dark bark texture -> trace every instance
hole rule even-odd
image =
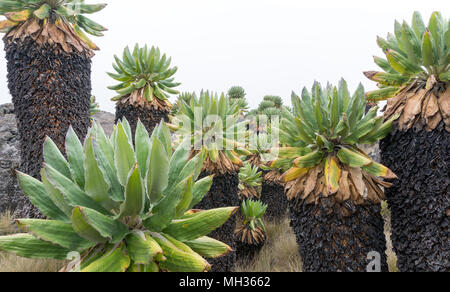
[[[124,118],[126,118],[130,124],[133,136],[133,140],[137,124],[139,119],[146,128],[150,135],[153,131],[155,127],[159,125],[161,121],[168,122],[169,111],[159,110],[154,108],[140,107],[135,106],[128,103],[124,103],[118,102],[116,106],[116,110],[115,123]]]
[[[418,272],[431,271],[450,271],[450,179],[450,135],[441,123],[436,129],[430,132],[423,130],[418,131],[411,129],[405,132],[396,130],[380,143],[382,163],[390,168],[399,178],[392,187],[386,190],[387,199],[392,215],[392,236],[393,246],[398,258],[398,267],[400,271]]]
[[[220,175],[216,175],[213,180],[213,183],[210,190],[201,202],[194,207],[194,209],[201,209],[205,210],[224,207],[240,206],[238,195],[238,188],[239,180],[237,174]],[[230,272],[232,269],[236,261],[236,246],[234,232],[236,228],[236,215],[233,215],[226,223],[216,230],[212,232],[209,236],[215,239],[223,242],[230,246],[234,251],[222,257],[215,259],[208,259],[208,261],[212,266],[212,272]],[[201,173],[200,178],[201,178],[211,175],[206,173]]]
[[[236,245],[236,257],[238,261],[245,262],[251,262],[260,251],[264,245],[265,244],[255,245],[250,245],[246,243],[237,240]]]
[[[40,178],[39,174],[43,160],[42,146],[46,136],[50,137],[64,153],[65,136],[71,124],[82,141],[86,135],[90,122],[89,108],[91,93],[91,61],[89,57],[72,53],[68,54],[56,47],[47,44],[39,45],[29,37],[23,41],[5,42],[8,76],[8,85],[14,105],[21,145],[20,149],[21,157],[20,170],[36,178]],[[37,212],[29,211],[30,215]]]
[[[265,180],[264,179],[262,184],[261,199],[262,202],[268,205],[268,207],[264,216],[264,220],[271,221],[275,222],[283,220],[286,216],[287,211],[288,207],[288,201],[285,195],[283,186],[277,183]]]
[[[334,202],[333,198],[320,198],[318,205],[289,202],[291,225],[295,233],[303,266],[303,272],[366,272],[368,266],[372,268],[371,262],[374,258],[368,259],[369,253],[378,252],[380,259],[379,266],[382,272],[387,272],[386,243],[384,232],[384,223],[380,213],[381,206],[375,205],[365,205],[355,206],[350,202],[346,202],[350,209],[344,209],[344,206]]]

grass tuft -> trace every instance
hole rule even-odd
[[[0,252],[0,272],[56,272],[60,270],[64,265],[65,261],[54,260],[48,259],[28,259],[16,256],[16,255],[4,253]],[[18,233],[19,231],[15,224],[10,212],[6,212],[5,214],[0,214],[0,236]]]

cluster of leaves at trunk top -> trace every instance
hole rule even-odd
[[[136,44],[132,53],[127,46],[124,50],[122,60],[118,57],[114,55],[115,61],[113,67],[117,73],[107,73],[113,79],[121,83],[117,85],[108,87],[108,88],[117,92],[118,96],[111,99],[114,101],[118,101],[128,97],[132,103],[145,101],[153,102],[155,98],[161,101],[168,103],[169,95],[180,93],[174,89],[182,83],[175,83],[173,76],[177,71],[177,67],[171,67],[171,58],[166,56],[166,54],[161,55],[160,49],[153,47],[149,49],[146,44],[143,48]]]
[[[187,140],[193,152],[198,152],[203,153],[206,157],[206,163],[205,168],[210,171],[222,174],[234,172],[238,170],[243,164],[239,155],[250,155],[251,153],[245,149],[245,144],[237,142],[245,139],[247,134],[245,121],[239,122],[240,114],[241,110],[238,104],[230,102],[230,99],[223,94],[219,95],[208,91],[200,93],[200,98],[194,95],[189,101],[179,100],[179,111],[175,116],[171,116],[169,126],[176,134],[178,143]]]
[[[248,103],[245,97],[246,95],[245,91],[242,87],[238,86],[234,86],[230,88],[227,94],[231,101],[231,102],[235,103],[233,102],[237,103],[241,110],[244,112],[248,110]]]
[[[231,250],[227,245],[205,236],[219,227],[237,210],[233,207],[202,211],[189,209],[202,200],[212,184],[212,176],[197,180],[205,157],[196,156],[189,159],[190,153],[182,147],[172,150],[170,133],[167,127],[160,125],[150,137],[142,123],[138,123],[133,147],[130,125],[124,120],[116,125],[112,135],[109,139],[97,123],[91,128],[83,145],[71,128],[68,133],[66,141],[67,161],[50,139],[46,139],[44,146],[45,163],[41,173],[42,182],[22,173],[18,173],[19,182],[24,192],[49,220],[21,219],[16,222],[30,233],[0,237],[0,250],[11,252],[24,257],[65,259],[69,252],[75,251],[81,254],[79,264],[82,271],[105,271],[112,272],[135,271],[164,271],[199,272],[209,270],[210,266],[203,257],[217,257],[227,253]]]
[[[364,88],[360,85],[354,94],[350,95],[345,80],[341,80],[338,87],[328,86],[324,89],[317,81],[310,92],[305,88],[300,99],[294,92],[292,96],[293,114],[289,113],[289,117],[283,119],[280,128],[280,143],[288,147],[278,148],[279,158],[273,161],[272,166],[286,171],[283,176],[283,181],[288,182],[303,178],[307,175],[312,176],[311,182],[316,182],[316,178],[323,174],[324,189],[318,188],[316,193],[333,194],[337,193],[341,184],[340,179],[344,169],[351,171],[355,168],[376,177],[394,177],[391,171],[386,167],[375,162],[356,145],[361,144],[372,144],[388,135],[392,129],[394,118],[385,122],[382,117],[377,117],[378,107],[374,107],[365,115],[366,102]],[[360,190],[360,195],[364,197],[364,190]],[[299,185],[297,189],[302,189],[303,185]],[[312,170],[317,168],[321,169],[316,172]],[[317,179],[318,184],[323,180]],[[315,185],[311,184],[307,189]]]
[[[410,85],[416,81],[424,85],[435,82],[429,78],[434,78],[437,82],[448,83],[450,80],[450,24],[449,20],[444,18],[439,12],[434,12],[430,18],[428,26],[425,25],[419,12],[415,12],[413,16],[411,26],[406,22],[400,23],[396,21],[394,34],[389,33],[386,39],[379,37],[377,41],[379,46],[383,51],[387,58],[374,57],[375,63],[385,72],[374,72],[376,71],[365,72],[365,75],[372,80],[378,82],[380,89],[367,94],[368,99],[375,101],[384,100],[394,96],[403,88]]]
[[[86,14],[91,14],[102,10],[108,4],[86,4],[84,0],[0,0],[0,15],[4,15],[7,19],[0,22],[0,32],[8,32],[13,28],[20,25],[25,22],[32,19],[36,19],[45,23],[59,21],[72,24],[75,33],[93,49],[96,49],[96,46],[92,44],[90,40],[84,35],[83,31],[94,36],[103,36],[102,32],[108,30],[104,27],[83,15]]]
[[[241,198],[259,198],[261,193],[262,177],[262,172],[260,171],[258,166],[253,166],[248,162],[239,170],[239,194]]]
[[[242,202],[241,207],[241,212],[244,217],[244,220],[242,226],[236,230],[235,234],[238,239],[239,240],[250,245],[258,245],[264,242],[266,238],[266,231],[265,226],[262,219],[267,209],[267,205],[258,200],[247,199]]]

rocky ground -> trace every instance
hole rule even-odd
[[[21,192],[15,176],[15,170],[19,165],[20,161],[19,138],[15,118],[13,104],[4,104],[0,106],[0,213],[7,211],[11,211],[16,218],[27,217],[34,215],[26,198]],[[114,123],[114,115],[110,113],[101,111],[94,116],[101,124],[108,135],[112,132]]]

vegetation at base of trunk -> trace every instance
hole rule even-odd
[[[94,123],[83,145],[73,131],[69,130],[66,141],[67,161],[50,138],[45,140],[44,147],[45,164],[41,172],[42,182],[22,173],[17,173],[20,184],[24,192],[48,220],[18,219],[17,224],[25,233],[21,233],[0,237],[0,251],[10,252],[22,257],[37,258],[65,259],[69,253],[75,251],[81,255],[79,264],[81,271],[92,272],[98,271],[119,272],[129,271],[136,272],[164,271],[193,272],[208,271],[212,266],[202,257],[213,258],[227,254],[232,249],[227,245],[206,236],[227,221],[236,212],[237,206],[210,210],[191,210],[193,206],[202,200],[212,184],[212,175],[198,180],[205,156],[201,155],[189,158],[190,152],[182,147],[172,150],[169,128],[161,124],[150,136],[142,124],[138,123],[133,147],[131,131],[128,121],[124,120],[115,126],[113,134],[108,138],[99,124]],[[72,269],[68,265],[65,270]]]
[[[389,33],[386,40],[378,36],[377,43],[387,58],[374,57],[375,62],[384,72],[369,71],[365,73],[366,77],[378,83],[380,89],[367,94],[368,99],[374,101],[389,100],[385,113],[385,118],[390,118],[395,115],[399,115],[398,126],[400,130],[407,130],[413,126],[420,129],[424,127],[429,131],[435,129],[442,120],[446,124],[446,131],[450,131],[450,24],[449,20],[444,18],[440,12],[434,12],[431,16],[427,27],[418,11],[413,16],[411,27],[405,20],[402,25],[396,20],[394,34]]]
[[[254,198],[259,198],[261,194],[262,173],[257,166],[253,166],[249,163],[244,163],[244,167],[241,168],[239,172],[239,195],[241,200],[245,199]]]
[[[247,135],[246,126],[246,121],[238,122],[240,116],[241,110],[237,104],[231,102],[224,94],[218,95],[208,91],[200,93],[200,97],[193,96],[189,101],[179,100],[179,111],[177,115],[171,116],[169,126],[176,136],[176,143],[180,144],[184,143],[191,148],[193,154],[202,153],[207,157],[203,169],[209,173],[216,173],[221,175],[238,172],[243,165],[240,155],[249,155],[250,153],[245,147],[244,143]]]
[[[241,207],[241,212],[244,218],[242,225],[236,229],[235,234],[236,238],[240,241],[249,245],[262,245],[266,239],[266,230],[262,218],[267,210],[267,206],[258,200],[247,199],[242,202]]]

